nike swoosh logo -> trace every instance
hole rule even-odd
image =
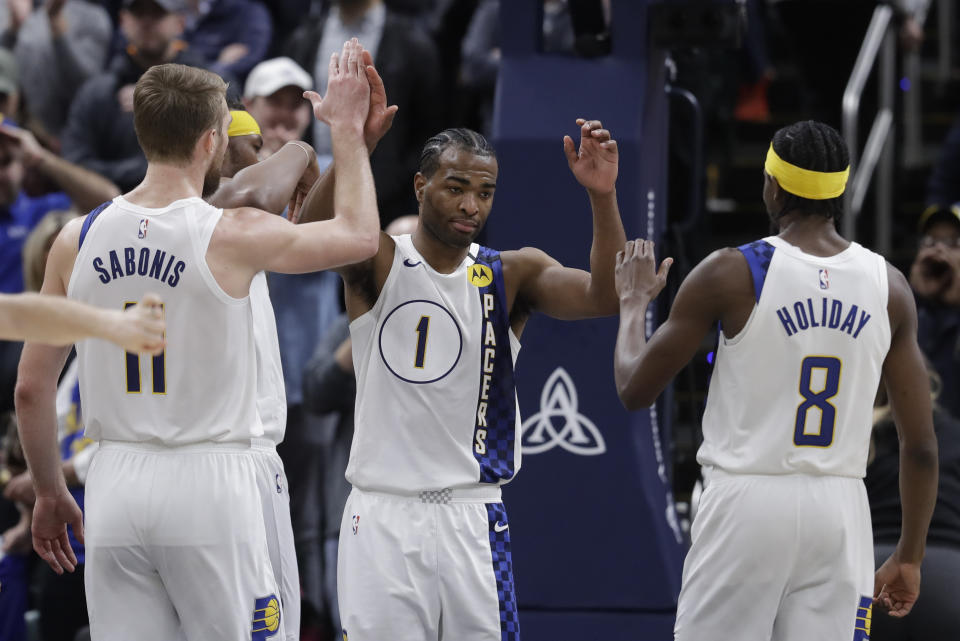
[[[497,533],[501,533],[509,528],[508,524],[502,524],[498,522],[497,522],[494,527],[494,531]]]
[[[422,261],[412,262],[411,263],[410,259],[404,259],[403,264],[408,267],[414,267],[420,264],[421,262]]]

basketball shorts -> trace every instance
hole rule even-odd
[[[254,448],[252,452],[257,460],[257,481],[261,500],[270,559],[275,579],[280,591],[279,595],[282,606],[284,637],[277,637],[278,641],[299,641],[301,600],[299,578],[290,509],[290,498],[283,463],[273,446],[261,448]]]
[[[92,639],[99,641],[168,641],[175,638],[190,641],[261,641],[285,639],[279,587],[270,560],[261,496],[257,480],[261,461],[255,449],[273,444],[202,444],[173,448],[152,445],[103,441],[92,463],[86,483],[86,559],[85,582]]]
[[[865,641],[869,638],[874,568],[870,514],[864,485],[860,479],[801,475],[740,475],[705,469],[707,482],[692,528],[692,544],[685,561],[675,627],[675,641],[690,641],[721,637],[741,641],[808,641],[812,639]]]
[[[347,500],[341,524],[337,571],[340,614],[344,641],[436,641],[441,638],[462,641],[516,641],[520,639],[512,570],[509,525],[498,487],[424,492],[417,498],[362,491],[354,488]]]

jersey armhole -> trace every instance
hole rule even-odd
[[[249,288],[247,296],[236,298],[227,293],[221,286],[212,272],[207,261],[207,255],[212,236],[223,217],[223,208],[216,208],[216,212],[203,218],[198,217],[196,210],[189,206],[185,212],[188,223],[192,228],[190,239],[196,262],[202,279],[209,289],[219,300],[228,305],[243,305],[249,300]],[[203,202],[203,204],[208,207],[213,207]]]
[[[385,294],[397,278],[398,268],[398,261],[403,259],[403,255],[400,249],[400,245],[394,236],[394,254],[388,274],[374,304],[365,312],[349,322],[349,329],[351,333],[361,328],[365,325],[378,319],[384,303]]]

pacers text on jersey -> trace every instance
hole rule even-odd
[[[185,262],[174,255],[161,250],[144,247],[137,252],[133,247],[127,247],[122,250],[110,250],[106,258],[99,256],[93,259],[92,266],[99,275],[99,280],[106,285],[112,280],[124,277],[137,275],[150,277],[165,283],[171,287],[176,287],[186,266]]]
[[[486,417],[490,387],[494,370],[494,363],[496,356],[496,336],[490,314],[495,308],[495,295],[488,293],[483,293],[484,331],[482,366],[482,376],[479,401],[477,411],[477,428],[475,434],[475,451],[481,455],[486,453],[487,422]]]

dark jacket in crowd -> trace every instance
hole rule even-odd
[[[960,308],[953,307],[918,299],[917,303],[918,319],[918,342],[922,350],[941,379],[943,393],[939,400],[942,407],[954,417],[960,419],[960,353]]]
[[[953,124],[941,146],[938,159],[934,166],[928,181],[926,201],[928,205],[940,205],[946,207],[960,201],[960,146],[960,117],[958,117]]]
[[[334,538],[338,536],[342,514],[351,487],[344,477],[349,457],[354,430],[354,410],[356,394],[355,375],[342,369],[333,357],[337,349],[349,336],[349,321],[344,313],[331,326],[319,343],[304,372],[303,381],[304,408],[333,424],[333,442],[326,451],[324,489],[324,538]]]
[[[399,109],[390,132],[381,140],[371,158],[372,171],[376,183],[381,220],[384,224],[402,215],[413,214],[418,210],[413,188],[413,178],[418,168],[420,153],[426,140],[441,131],[445,97],[440,92],[440,74],[437,53],[432,40],[413,20],[387,9],[383,34],[374,63],[383,80],[389,103],[398,105]],[[285,52],[313,76],[318,49],[323,30],[325,15],[304,25],[293,33]]]
[[[107,71],[88,80],[78,92],[70,109],[67,125],[62,134],[62,154],[65,159],[105,176],[125,192],[133,188],[144,178],[147,164],[135,134],[132,111],[123,111],[117,97],[118,91],[126,85],[134,85],[145,70],[125,52],[112,59]],[[205,66],[202,58],[188,50],[179,53],[172,62],[201,67]]]
[[[872,517],[874,538],[876,543],[896,544],[900,537],[901,511],[899,488],[899,440],[892,419],[876,425],[874,432],[874,459],[868,467],[865,480]],[[940,406],[934,406],[934,426],[938,442],[939,471],[937,500],[932,517],[927,540],[930,545],[946,545],[960,550],[960,421],[947,413]],[[944,388],[943,396],[953,396],[956,392]]]
[[[265,58],[270,45],[272,34],[272,18],[266,7],[256,0],[216,0],[210,7],[209,12],[202,16],[196,25],[192,25],[185,35],[192,52],[201,56],[207,61],[207,67],[219,74],[243,79],[255,65]],[[233,43],[246,45],[248,53],[237,61],[226,65],[216,62],[223,48]]]

